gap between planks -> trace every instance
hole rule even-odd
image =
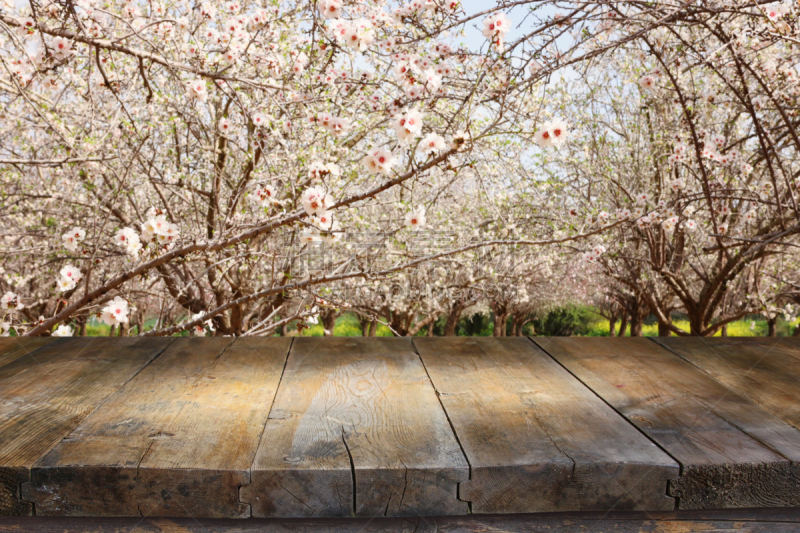
[[[545,343],[539,344],[529,337],[526,337],[533,345],[539,348],[552,360],[561,367],[616,413],[626,422],[673,460],[679,467],[679,477],[683,475],[684,468],[682,463],[657,442],[649,437],[641,428],[630,422],[626,416],[618,410],[569,369],[549,353]],[[679,509],[680,498],[669,494],[670,484],[670,479],[666,483],[664,494],[675,499],[675,510]]]
[[[472,480],[473,476],[473,467],[465,451],[458,434],[447,410],[441,400],[440,394],[430,375],[424,360],[421,355],[412,337],[412,346],[420,361],[428,379],[435,393],[440,406],[444,413],[455,439],[468,466],[468,480]],[[472,514],[472,501],[461,499],[461,482],[459,482],[457,489],[457,498],[462,501],[466,501],[469,514]]]
[[[174,341],[176,339],[170,339],[150,360],[130,376],[130,377],[120,384],[116,390],[111,392],[89,411],[83,418],[87,418],[107,403],[115,393],[124,388],[127,384],[138,376],[144,369],[148,367],[164,353]],[[30,467],[28,471],[27,479],[23,480],[17,484],[17,497],[19,501],[30,505],[31,514],[36,517],[36,509],[34,501],[25,500],[23,497],[23,485],[32,481],[32,475]],[[60,441],[55,443],[41,455],[42,457],[54,449]],[[62,440],[67,439],[71,432],[62,438]],[[45,345],[35,347],[34,352]]]
[[[291,349],[294,343],[295,337],[293,337],[289,344],[284,362],[272,400],[257,444],[256,446],[256,450],[259,448],[265,432],[267,423],[269,422],[269,417],[271,414],[278,391],[282,383],[289,357],[291,353]],[[248,515],[252,518],[252,505],[248,502],[242,500],[242,488],[246,485],[238,486],[237,492],[240,503],[247,505],[248,509]],[[252,481],[252,471],[255,461],[255,455],[247,471],[248,475],[248,486]]]

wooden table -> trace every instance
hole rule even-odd
[[[13,519],[17,529],[42,517],[133,517],[144,518],[309,520],[442,517],[440,523],[466,524],[466,515],[542,513],[572,513],[576,520],[588,513],[681,513],[704,510],[800,507],[800,341],[790,338],[734,339],[660,338],[422,338],[152,338],[0,339],[0,514],[35,517]]]

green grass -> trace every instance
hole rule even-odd
[[[755,320],[744,320],[733,322],[728,324],[728,336],[735,337],[743,337],[766,336],[768,332],[768,325],[766,320],[760,319]],[[609,321],[606,319],[601,319],[594,322],[589,326],[587,336],[609,336]],[[780,336],[789,336],[798,322],[789,323],[779,319],[777,326],[777,334]],[[643,336],[658,336],[658,324],[647,325],[645,324],[642,329]],[[677,327],[689,332],[689,323],[685,320],[677,320],[672,323]],[[755,322],[754,328],[751,330],[751,322]],[[620,326],[619,320],[616,326],[618,331]],[[721,336],[721,332],[717,332],[714,336]],[[629,335],[630,329],[628,328],[625,335]]]
[[[362,335],[361,326],[355,314],[347,313],[337,318],[334,330],[334,336],[349,337],[357,337]],[[324,327],[320,324],[316,324],[303,330],[302,336],[306,336],[319,337],[324,336]],[[383,337],[389,337],[393,336],[389,328],[382,324],[378,324],[376,330],[376,336]]]
[[[759,317],[754,320],[744,320],[733,322],[728,325],[728,335],[734,337],[766,336],[768,331],[768,324],[763,318]],[[333,336],[350,337],[361,336],[361,327],[356,314],[347,313],[337,318]],[[609,323],[607,319],[596,319],[585,325],[583,332],[583,336],[609,336]],[[110,327],[94,319],[89,321],[86,330],[87,336],[108,336]],[[776,333],[780,336],[786,336],[790,335],[800,320],[790,323],[779,317]],[[323,336],[323,328],[321,324],[317,324],[303,330],[302,336]],[[643,336],[657,336],[659,331],[656,323],[649,325],[645,324],[642,329]],[[384,337],[391,337],[392,333],[386,325],[378,324],[375,336]],[[482,324],[478,335],[491,335],[493,327],[491,320],[485,320],[486,324]],[[689,330],[688,320],[676,320],[674,324],[685,331]],[[146,322],[145,329],[151,329],[156,320],[152,319]],[[751,322],[756,322],[752,330]],[[293,324],[289,330],[296,329]],[[459,328],[463,335],[464,328]],[[618,320],[617,329],[621,325]],[[720,331],[715,336],[721,336]],[[421,334],[425,334],[424,329]]]

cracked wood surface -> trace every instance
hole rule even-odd
[[[0,514],[162,517],[412,517],[469,513],[503,512],[658,509],[725,508],[800,505],[800,429],[798,425],[800,339],[659,339],[669,350],[648,339],[535,338],[543,350],[528,339],[238,338],[205,339],[95,338],[71,339],[0,339]],[[503,527],[503,522],[436,521],[440,531]],[[672,525],[642,531],[694,531],[701,523],[684,530]],[[608,532],[629,530],[608,522]],[[728,530],[715,523],[703,531]],[[371,531],[375,522],[361,523]]]
[[[238,489],[249,482],[249,471],[284,365],[291,341],[287,338],[232,338],[216,337],[209,339],[188,338],[175,340],[165,352],[115,394],[33,467],[31,481],[22,486],[23,498],[35,502],[36,515],[81,516],[153,516],[248,517],[249,505],[239,502]]]
[[[710,375],[730,389],[756,403],[800,430],[800,339],[791,337],[755,338],[737,338],[729,337],[716,339],[710,344],[706,339],[687,337],[657,338],[660,344]]]
[[[1,355],[3,363],[0,367],[0,515],[29,515],[33,510],[31,504],[20,499],[20,484],[29,480],[32,465],[66,436],[105,399],[117,390],[167,347],[172,339],[136,339],[84,338],[80,339],[29,339],[20,344],[18,338],[10,342],[4,339]]]
[[[535,338],[538,344],[678,461],[682,465],[681,479],[671,483],[671,495],[678,497],[681,509],[711,508],[800,506],[800,431],[750,400],[728,388],[696,367],[648,339],[574,338]],[[727,358],[725,347],[721,345],[719,354]]]
[[[492,513],[609,510],[672,510],[676,502],[666,494],[668,480],[678,478],[679,465],[609,407],[593,393],[526,338],[463,338],[414,338],[415,344],[471,466],[471,479],[460,484],[459,498],[470,501],[473,513]]]
[[[281,384],[251,471],[251,484],[241,489],[242,499],[251,503],[253,517],[385,516],[464,514],[468,512],[467,503],[457,499],[457,484],[468,479],[468,467],[424,369],[408,338],[296,338],[292,347]]]

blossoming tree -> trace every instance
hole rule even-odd
[[[704,245],[724,273],[699,293],[684,288],[662,268],[658,273],[687,309],[694,309],[692,333],[709,334],[721,286],[751,263],[794,235],[797,132],[795,113],[796,18],[792,8],[774,3],[729,6],[624,2],[500,2],[489,10],[468,10],[451,0],[416,0],[406,3],[341,0],[240,2],[34,1],[4,3],[0,12],[0,96],[0,179],[2,183],[3,329],[26,335],[70,335],[93,315],[125,332],[134,321],[142,334],[145,315],[158,317],[148,336],[188,331],[233,335],[271,333],[291,321],[315,317],[323,289],[348,280],[386,280],[415,267],[434,272],[436,263],[477,250],[572,243],[593,262],[609,255],[600,235],[613,231],[651,231],[656,218],[634,211],[660,201],[666,177],[626,185],[632,224],[599,215],[616,200],[592,193],[593,172],[580,157],[596,117],[569,116],[565,106],[550,99],[558,80],[585,84],[596,70],[606,72],[632,49],[640,53],[638,86],[660,111],[659,124],[675,138],[656,140],[674,161],[658,161],[682,195],[689,194],[698,214],[671,222],[673,230],[695,224],[714,240]],[[459,213],[451,201],[479,199],[486,175],[495,175],[490,205],[502,205],[505,189],[523,208],[493,231],[473,233],[476,217],[452,220],[447,228],[460,236],[444,249],[392,254],[386,248],[401,235],[448,219],[433,212]],[[529,171],[539,153],[568,158],[563,170],[550,175],[546,198],[533,194]],[[564,208],[597,215],[589,224],[569,224]],[[580,194],[554,199],[566,179]],[[522,223],[531,206],[537,209],[535,223]],[[476,25],[481,42],[463,35]],[[507,233],[508,223],[525,229]],[[633,67],[621,65],[625,78]]]

